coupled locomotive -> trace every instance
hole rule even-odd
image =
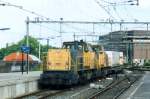
[[[92,45],[83,41],[75,41],[71,42],[64,42],[62,48],[58,49],[49,49],[47,54],[46,63],[44,67],[44,70],[40,77],[39,84],[42,85],[54,85],[59,86],[68,85],[72,85],[82,83],[84,83],[90,80],[100,77],[108,75],[111,73],[112,73],[112,69],[108,66],[108,57],[104,50],[103,50],[102,46],[98,45]]]

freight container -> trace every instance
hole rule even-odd
[[[110,66],[114,66],[123,65],[123,52],[111,51],[106,51],[106,53],[108,56],[108,65]]]

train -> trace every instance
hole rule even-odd
[[[115,70],[109,66],[108,65],[108,56],[101,45],[92,45],[81,40],[82,41],[75,41],[67,42],[63,42],[63,44],[62,48],[56,49],[50,49],[48,50],[46,59],[44,63],[45,63],[43,72],[40,77],[39,81],[38,81],[40,86],[49,86],[47,85],[56,86],[67,86],[79,84],[83,84],[87,82],[95,79],[100,77],[104,77],[114,73],[120,72]]]

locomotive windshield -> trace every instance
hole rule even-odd
[[[74,49],[82,51],[87,51],[85,52],[92,51],[91,45],[86,43],[87,42],[82,41],[78,42],[80,41],[76,41],[72,42],[64,42],[62,48],[69,49]]]

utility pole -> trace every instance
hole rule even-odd
[[[26,24],[26,46],[29,46],[29,17],[27,17]]]
[[[112,23],[110,23],[111,27],[111,33],[113,31],[113,27]]]
[[[74,37],[74,42],[76,37],[75,33],[74,32],[73,39]]]
[[[41,45],[39,41],[39,56],[38,54],[40,61],[41,59]]]
[[[147,32],[149,30],[149,28],[148,30],[149,24],[146,24],[147,28]]]
[[[50,38],[45,39],[47,40],[47,52],[49,49],[49,44]]]
[[[63,18],[60,18],[60,35],[61,47],[62,45],[62,26],[61,28],[62,24]]]
[[[122,23],[120,23],[120,32],[122,29]]]
[[[139,4],[139,0],[137,0],[137,7]]]
[[[41,45],[39,40],[39,58],[41,61]],[[40,28],[39,35],[39,39],[41,36],[41,23],[39,23]],[[39,21],[39,17],[37,17],[36,20]]]
[[[92,27],[93,29],[93,36],[95,33],[95,25],[94,23]],[[92,37],[92,41],[94,41],[94,37]]]
[[[29,47],[29,17],[27,17],[26,24],[26,46]],[[29,52],[27,52],[27,58],[26,65],[27,67],[26,66],[27,73],[28,75],[29,69]]]

